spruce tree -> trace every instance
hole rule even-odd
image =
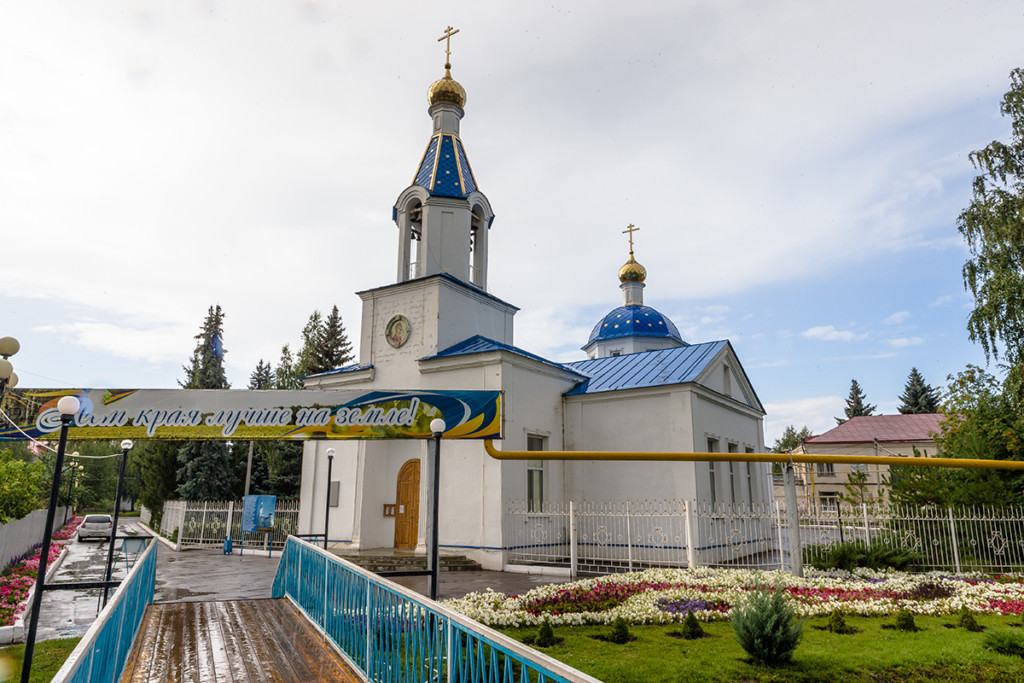
[[[253,390],[265,390],[274,388],[274,373],[270,363],[266,363],[260,358],[256,367],[250,376],[248,389]]]
[[[936,413],[939,407],[939,399],[937,390],[926,383],[916,367],[911,369],[904,391],[899,397],[902,402],[898,409],[901,414],[913,414]]]
[[[321,336],[321,349],[318,355],[323,367],[321,372],[341,367],[352,360],[352,346],[349,341],[336,304],[328,316],[324,321]]]
[[[278,365],[274,373],[274,388],[281,390],[287,390],[302,389],[302,384],[299,373],[297,371],[293,357],[288,344],[286,344],[282,347],[281,356]]]
[[[299,378],[321,372],[322,360],[320,354],[322,350],[322,325],[323,321],[319,311],[314,309],[301,333],[302,345],[297,355],[296,364],[296,372]]]
[[[867,416],[872,415],[877,406],[865,402],[866,397],[857,381],[854,378],[851,382],[850,394],[846,401],[846,407],[844,410],[845,418],[834,418],[838,425],[845,423],[848,419],[859,416]]]
[[[236,478],[232,468],[231,457],[226,443],[222,441],[194,441],[186,443],[178,452],[178,495],[187,500],[222,500],[231,498]],[[210,307],[200,333],[196,335],[197,343],[189,366],[185,366],[185,380],[179,384],[186,389],[230,389],[223,363],[223,357],[226,352],[223,347],[223,313],[219,305]]]

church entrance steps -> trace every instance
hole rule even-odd
[[[384,573],[398,571],[427,570],[427,559],[425,554],[419,554],[411,552],[386,548],[354,551],[346,550],[330,550],[334,554],[373,573]],[[446,554],[442,553],[439,559],[439,568],[441,572],[476,571],[481,571],[481,565],[463,555]]]

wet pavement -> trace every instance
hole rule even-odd
[[[193,549],[176,552],[161,543],[158,554],[154,602],[187,602],[243,600],[269,598],[280,557],[267,557],[265,551],[225,556],[220,549]],[[94,620],[100,608],[102,589],[71,591],[48,591],[44,594],[37,636],[39,640],[83,635]],[[510,595],[518,595],[538,586],[568,581],[568,577],[491,571],[441,572],[439,591],[440,599],[461,597],[470,592],[481,592],[489,588]],[[69,553],[51,582],[100,580],[104,573],[108,544],[103,542],[74,540],[69,546]],[[423,594],[427,594],[427,577],[393,577],[392,581]],[[150,535],[131,520],[119,524],[119,535]],[[115,564],[114,579],[124,578],[124,562]]]
[[[43,594],[37,631],[37,641],[58,638],[82,636],[95,619],[102,606],[102,589],[84,590],[47,590]],[[67,545],[68,553],[49,583],[57,583],[77,581],[97,581],[104,580],[109,543],[95,540],[80,541],[76,538]],[[117,535],[148,535],[131,521],[120,521]],[[125,577],[124,560],[115,563],[112,579],[117,580]],[[115,544],[115,560],[117,555]]]

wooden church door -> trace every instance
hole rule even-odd
[[[418,534],[418,519],[420,476],[420,462],[417,458],[406,462],[400,470],[397,480],[395,532],[394,537],[394,548],[399,549],[416,549]]]

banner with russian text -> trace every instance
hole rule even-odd
[[[82,404],[68,432],[71,440],[140,439],[208,440],[402,439],[431,437],[430,422],[438,417],[446,421],[445,439],[501,439],[501,391],[421,391],[305,390],[287,391],[147,389],[135,390],[90,389],[8,389],[3,400],[4,419],[0,423],[0,440],[39,439],[55,437],[61,425],[56,402],[65,395],[76,395]]]

